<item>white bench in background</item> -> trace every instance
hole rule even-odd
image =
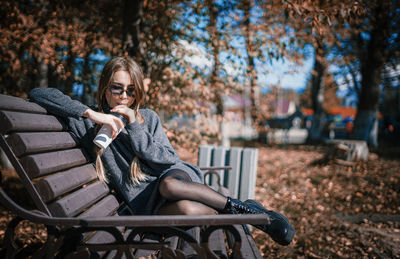
[[[258,152],[258,148],[227,147],[208,145],[199,146],[198,165],[200,168],[213,166],[214,167],[220,167],[227,166],[231,167],[231,170],[216,170],[220,177],[222,186],[229,190],[230,196],[243,201],[247,199],[254,199],[255,189],[257,174]],[[214,188],[218,188],[216,176],[210,175],[206,177],[205,181]]]

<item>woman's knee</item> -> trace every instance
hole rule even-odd
[[[179,187],[179,185],[181,182],[181,181],[170,176],[166,176],[168,177],[163,178],[159,186],[159,191],[162,196],[167,199],[172,199],[176,198],[176,192]]]

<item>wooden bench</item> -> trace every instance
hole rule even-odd
[[[198,166],[201,168],[214,167],[218,175],[212,175],[204,180],[205,182],[220,191],[230,193],[230,196],[241,200],[254,199],[257,172],[258,154],[258,148],[227,147],[208,145],[203,145],[199,147],[198,158]],[[222,188],[218,187],[222,184]]]
[[[36,210],[27,210],[13,200],[0,188],[0,203],[17,216],[8,224],[4,238],[1,254],[8,258],[25,257],[28,253],[34,258],[50,257],[85,258],[95,257],[108,258],[137,258],[151,254],[159,258],[262,258],[245,224],[264,224],[268,219],[268,215],[213,215],[191,216],[180,215],[168,216],[153,216],[126,215],[126,210],[106,184],[98,180],[93,163],[89,160],[83,149],[76,144],[61,120],[48,114],[46,110],[36,104],[23,99],[0,94],[0,145],[16,171],[23,185],[36,205]],[[47,239],[44,244],[18,247],[15,242],[15,228],[23,220],[28,220],[38,224],[45,224],[47,231]]]

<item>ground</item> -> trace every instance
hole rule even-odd
[[[261,202],[265,207],[278,211],[286,215],[296,229],[296,235],[291,245],[285,247],[275,244],[268,235],[256,229],[252,232],[257,244],[264,258],[400,258],[400,252],[400,160],[395,157],[386,157],[387,153],[372,154],[368,162],[359,162],[352,166],[344,166],[325,159],[327,148],[323,146],[299,145],[289,146],[271,146],[252,144],[259,148],[258,176],[255,198]],[[19,237],[17,242],[24,243],[35,242],[44,238],[45,234],[42,226],[36,226],[25,222],[18,231]],[[17,200],[24,200],[25,196],[13,172],[3,170],[3,185],[5,189],[12,192]],[[6,224],[11,220],[12,215],[0,207],[0,245],[3,238]],[[197,154],[183,150],[178,150],[183,159],[195,163],[197,162]]]
[[[258,173],[255,198],[261,202],[267,208],[278,211],[286,215],[296,229],[296,233],[293,243],[287,247],[279,246],[272,241],[267,234],[255,229],[253,235],[260,250],[265,258],[400,258],[400,160],[396,160],[387,149],[381,152],[382,156],[372,153],[368,162],[357,162],[354,166],[343,166],[325,159],[326,155],[329,151],[328,147],[304,145],[271,146],[252,144],[259,148]],[[196,162],[195,156],[186,154],[186,159]]]

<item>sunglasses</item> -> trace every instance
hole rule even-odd
[[[112,85],[108,87],[112,95],[117,96],[121,96],[125,91],[127,95],[127,96],[132,97],[136,96],[135,95],[135,88],[132,87],[125,90],[124,89],[123,87],[115,85]]]

